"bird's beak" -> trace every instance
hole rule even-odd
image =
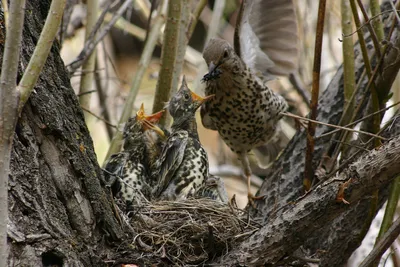
[[[152,130],[154,131],[162,137],[165,137],[164,131],[156,125],[153,123],[157,123],[161,117],[164,111],[164,110],[158,112],[150,115],[145,115],[144,110],[144,104],[142,103],[140,108],[137,113],[137,119],[143,122],[143,130]]]
[[[158,123],[158,122],[162,116],[165,111],[166,110],[162,110],[158,112],[150,115],[144,116],[144,119],[152,123]]]
[[[210,72],[208,73],[213,73],[215,70],[217,66],[217,64],[216,66],[212,60],[209,65],[208,71]]]
[[[144,103],[142,103],[139,109],[136,114],[138,119],[143,120],[144,114]]]
[[[152,130],[162,137],[165,138],[165,134],[163,130],[156,125],[150,122],[145,119],[143,121],[143,128],[145,131],[148,130]]]
[[[203,76],[202,80],[200,81],[205,82],[212,80],[218,79],[219,77],[222,73],[222,72],[218,67],[222,64],[217,64],[216,66],[212,60],[209,65],[209,72]]]
[[[210,95],[205,97],[204,98],[198,95],[192,91],[191,92],[191,96],[193,100],[193,102],[196,102],[200,104],[200,105],[211,98],[215,96],[214,95]]]

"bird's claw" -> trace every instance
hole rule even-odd
[[[264,195],[258,196],[254,196],[252,193],[248,192],[248,200],[250,205],[254,208],[256,208],[256,206],[255,201],[259,200],[263,200],[267,197]]]

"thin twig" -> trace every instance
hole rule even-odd
[[[46,61],[54,40],[61,22],[63,11],[65,6],[66,0],[52,0],[50,8],[47,18],[32,56],[26,69],[19,83],[18,88],[20,92],[20,101],[18,110],[18,114],[20,114],[32,91],[38,79],[42,69]]]
[[[313,82],[311,99],[310,108],[311,108],[310,117],[311,119],[309,122],[307,136],[307,144],[305,162],[305,166],[303,184],[306,191],[308,191],[311,187],[314,175],[314,171],[312,166],[312,162],[314,149],[314,138],[316,126],[316,123],[311,121],[316,119],[317,115],[318,105],[319,90],[320,80],[321,58],[322,52],[323,34],[325,13],[326,5],[326,0],[320,0],[318,10],[318,14],[316,34],[315,45],[314,57],[313,74]]]
[[[142,41],[144,41],[146,37],[146,31],[143,29],[129,22],[129,21],[122,17],[120,17],[115,24],[114,27],[119,29],[137,38]],[[111,21],[113,17],[112,13],[106,13],[106,15],[104,19],[107,23]]]
[[[80,104],[83,109],[84,107],[87,111],[90,107],[91,94],[85,94],[85,92],[89,92],[93,84],[94,73],[93,73],[95,69],[96,53],[92,53],[84,63],[82,67],[82,74],[80,82],[79,93],[80,94],[79,99]],[[98,0],[87,0],[87,7],[86,12],[87,21],[85,35],[85,43],[92,39],[96,37],[96,30],[94,27],[98,25],[96,25],[98,9]],[[86,123],[88,118],[85,113],[85,117]]]
[[[375,115],[382,112],[392,108],[393,107],[400,104],[400,102],[397,102],[383,109],[379,110],[364,117],[360,119],[348,124],[343,126],[343,127],[347,127],[347,128],[352,126],[358,123]],[[322,134],[317,137],[315,137],[315,140],[320,139],[335,133],[341,130],[342,129],[336,129],[329,132]]]
[[[166,26],[165,28],[163,42],[161,58],[161,67],[159,73],[159,78],[157,82],[156,90],[154,98],[153,107],[153,113],[157,112],[164,108],[165,103],[169,101],[170,95],[171,90],[176,90],[172,88],[173,76],[177,74],[175,72],[176,68],[175,65],[175,61],[177,54],[177,50],[179,35],[179,29],[181,13],[182,4],[182,0],[170,0],[168,3],[168,8]],[[167,121],[165,114],[159,121],[159,125],[165,126]]]
[[[67,1],[66,4],[64,11],[63,16],[60,27],[58,35],[58,39],[60,43],[61,47],[67,35],[67,30],[70,23],[72,14],[75,6],[75,1]]]
[[[400,63],[397,49],[392,49],[392,42],[384,45],[381,57],[378,64],[380,68],[376,67],[374,72],[376,76],[376,71],[378,71],[381,76],[379,80],[380,84],[378,84],[375,88],[380,90],[375,90],[374,91],[374,87],[368,87],[371,88],[371,100],[368,104],[366,110],[369,113],[375,112],[385,104],[388,99],[389,92],[395,77],[399,69],[399,63]],[[364,121],[361,125],[361,130],[370,131],[374,133],[379,132],[380,123],[384,114],[374,115],[371,120]],[[393,22],[386,40],[391,40],[391,36],[396,24],[396,20],[393,16]],[[400,43],[400,39],[397,38],[394,45],[396,48]],[[380,146],[379,140],[375,139],[375,147]],[[382,65],[384,61],[385,65]]]
[[[389,197],[387,203],[384,216],[380,230],[376,242],[380,239],[390,226],[393,220],[396,213],[397,206],[400,195],[400,174],[399,176],[395,178],[390,187]]]
[[[81,107],[83,110],[89,113],[98,119],[102,121],[107,125],[114,128],[116,128],[118,127],[114,125],[108,121],[101,117],[97,115],[88,109],[84,107]]]
[[[214,1],[214,3],[211,20],[209,23],[209,25],[205,42],[205,46],[206,45],[208,41],[212,38],[216,36],[217,33],[221,27],[221,23],[223,15],[223,9],[224,11],[226,1],[224,0],[220,0],[218,1]],[[196,92],[200,92],[200,86],[202,85],[201,80],[201,79],[207,71],[207,66],[203,60],[197,73],[196,78],[193,84],[193,88],[194,87]]]
[[[381,49],[378,38],[370,22],[370,20],[367,13],[361,0],[357,0],[357,2],[364,17],[365,21],[368,21],[367,26],[368,29],[371,35],[371,38],[373,42],[378,59],[380,59],[382,55],[381,50]]]
[[[91,27],[90,28],[90,33],[85,40],[85,44],[95,39],[98,31],[103,23],[108,12],[112,7],[115,1],[108,1],[107,0],[107,4],[103,9],[97,20],[93,26]],[[94,16],[97,16],[98,10],[98,5],[94,13],[92,9],[92,11],[94,14]],[[88,3],[87,4],[87,9],[93,8],[88,5]],[[121,0],[116,0],[116,1],[120,1]],[[88,27],[87,24],[86,27]]]
[[[207,4],[208,1],[206,0],[200,0],[195,10],[192,15],[192,18],[189,24],[189,28],[187,34],[189,40],[194,31],[201,13]]]
[[[394,216],[396,212],[397,207],[400,196],[400,175],[394,179],[390,186],[389,196],[388,199],[386,207],[385,212],[380,229],[378,236],[376,240],[375,246],[377,246],[378,242],[389,228],[392,222],[393,222]],[[399,17],[397,13],[398,12],[394,12],[395,16],[392,26],[398,24],[400,21]],[[393,3],[389,1],[391,3],[393,10],[397,10]],[[393,118],[393,123],[394,123],[397,117],[395,114]],[[400,1],[396,4],[400,5]],[[397,24],[396,22],[397,19]]]
[[[381,136],[367,132],[353,129],[352,128],[348,128],[341,126],[331,124],[313,120],[299,116],[293,114],[282,112],[279,114],[286,116],[294,118],[303,120],[317,124],[318,124],[339,129],[342,130],[351,131],[349,132],[354,132],[367,135],[372,137],[377,138],[381,140],[386,140],[388,139]]]
[[[8,182],[11,153],[15,127],[17,122],[18,116],[17,110],[18,108],[18,92],[16,89],[16,82],[18,71],[18,64],[20,55],[23,26],[25,11],[25,0],[12,0],[10,7],[10,12],[6,35],[0,81],[0,266],[7,266],[8,253],[7,236],[8,207],[7,203],[8,189]]]
[[[304,103],[306,104],[308,108],[310,107],[310,103],[311,97],[309,92],[305,87],[302,80],[301,79],[300,75],[298,73],[294,74],[292,72],[289,76],[289,80],[297,92],[302,98]]]
[[[4,19],[6,30],[7,33],[8,23],[9,13],[8,8],[8,4],[7,0],[2,0],[2,5],[3,9]]]
[[[247,179],[243,174],[243,173],[242,169],[233,165],[225,164],[221,164],[223,165],[218,165],[215,167],[210,167],[209,172],[210,174],[221,177],[240,177],[243,181],[247,181]],[[263,181],[260,177],[253,174],[251,176],[251,184],[258,188],[260,188],[263,182]]]
[[[70,64],[68,66],[69,72],[71,76],[87,59],[93,52],[98,43],[102,40],[111,29],[117,21],[123,14],[128,8],[131,4],[133,0],[126,0],[123,4],[114,15],[112,19],[108,24],[104,26],[102,30],[98,35],[96,39],[89,39],[85,44],[83,49],[79,55],[76,60],[75,60]]]
[[[362,29],[361,31],[362,26],[360,26],[361,22],[358,15],[357,7],[355,1],[356,0],[350,0],[351,10],[352,8],[353,17],[354,21],[357,28],[357,33],[364,62],[364,64],[367,70],[367,74],[370,79],[372,74],[372,69],[368,55],[367,46],[364,37]],[[343,35],[343,38],[345,38],[352,35],[353,34],[348,34],[350,35]]]
[[[100,74],[99,72],[95,71],[95,76],[94,81],[95,79],[96,90],[98,94],[99,102],[99,104],[102,109],[102,113],[104,117],[105,121],[110,122],[111,120],[110,114],[108,108],[106,101],[106,98],[102,84]],[[111,140],[113,135],[113,130],[111,126],[109,124],[105,123],[106,127],[106,129],[109,140]],[[96,57],[96,68],[98,68],[99,62],[99,57]]]
[[[343,38],[343,67],[344,91],[345,105],[347,110],[352,111],[354,110],[354,100],[353,96],[356,89],[355,64],[354,57],[355,59],[354,50],[353,37]],[[347,0],[342,0],[341,4],[342,22],[341,20],[343,34],[346,34],[352,31],[352,14],[349,1]],[[348,148],[350,147],[343,147],[342,144],[346,143],[349,139],[348,132],[343,132],[347,134],[342,135],[341,141],[339,144],[341,147],[339,151],[342,151],[343,155],[347,154]],[[343,121],[339,124],[348,124],[350,116],[342,116]]]
[[[367,85],[364,90],[364,92],[369,92],[374,85],[375,87],[375,80],[378,74],[378,71],[381,67],[383,63],[384,57],[381,57],[377,64],[368,81]],[[369,95],[366,93],[364,93],[355,110],[352,114],[351,120],[349,121],[354,121],[354,120],[359,113],[364,104],[364,103],[368,98]],[[336,158],[339,153],[340,149],[340,145],[335,147],[334,151],[331,153],[332,157],[332,158]],[[385,54],[387,49],[387,45],[384,49],[383,55],[384,54]],[[355,93],[359,90],[356,90],[351,98],[355,98]],[[344,113],[348,113],[347,105],[344,112]],[[360,77],[359,84],[361,84],[361,79]],[[390,35],[389,33],[389,37],[390,39]]]
[[[383,41],[385,37],[384,34],[383,25],[380,16],[378,16],[377,19],[376,19],[372,22],[374,30],[377,36],[379,42]],[[372,16],[376,16],[380,14],[381,12],[379,0],[370,0],[370,8],[371,14]]]
[[[396,239],[400,234],[400,217],[399,217],[382,237],[374,248],[370,253],[363,261],[359,266],[362,267],[373,266],[377,264],[384,253]]]
[[[362,30],[362,28],[363,28],[373,20],[380,16],[381,16],[387,13],[396,12],[396,11],[390,10],[386,10],[375,16],[370,17],[368,20],[359,26],[356,27],[356,30],[351,33],[347,35],[343,35],[343,37],[348,37],[357,33],[357,32]],[[398,11],[400,10],[396,10]]]
[[[397,20],[397,23],[400,23],[400,18],[398,13],[397,12],[396,7],[395,7],[393,2],[391,1],[388,2],[391,4],[393,11],[394,14]],[[398,4],[399,6],[399,1]]]
[[[184,59],[188,42],[190,37],[187,34],[189,24],[190,14],[190,1],[186,0],[182,0],[181,9],[180,19],[179,23],[178,36],[176,47],[177,51],[175,59],[175,63],[174,65],[175,69],[173,73],[171,84],[170,95],[172,95],[177,91],[178,85],[180,82],[180,78],[183,68]]]
[[[361,30],[357,31],[360,44],[360,46],[364,62],[365,67],[365,71],[369,79],[372,79],[372,70],[368,53],[367,46],[365,41],[364,36]],[[339,124],[341,125],[353,121],[355,117],[358,112],[354,112],[354,108],[352,108],[349,104],[345,106],[344,111],[341,118]],[[350,0],[350,4],[352,11],[354,20],[357,28],[359,28],[361,23],[359,18],[356,4],[354,0]],[[341,150],[341,143],[335,147],[331,155],[332,158],[337,158],[337,157]],[[364,71],[363,74],[359,79],[359,82],[357,86],[357,90],[354,91],[351,97],[351,102],[353,102],[362,81],[363,81]],[[338,137],[342,140],[346,140],[348,132],[344,132]],[[372,82],[371,86],[371,90],[374,91],[376,86]],[[359,102],[363,103],[366,98],[365,97]],[[357,107],[357,111],[362,105],[361,104]],[[352,112],[353,114],[351,117],[348,112]],[[350,120],[346,119],[346,118],[350,117]],[[331,147],[328,151],[332,151]]]
[[[88,94],[91,94],[96,92],[96,90],[91,90],[89,91],[88,91],[81,93],[76,94],[76,96],[80,97],[80,96]]]
[[[144,76],[144,74],[150,62],[157,40],[160,33],[160,29],[164,22],[164,17],[162,14],[156,18],[150,33],[143,51],[139,62],[139,66],[137,70],[134,78],[132,82],[130,91],[128,97],[126,101],[120,118],[118,124],[117,129],[111,142],[107,153],[106,158],[107,159],[113,154],[118,152],[121,147],[122,133],[120,130],[121,127],[128,119],[131,116],[135,100],[139,90],[140,85]]]
[[[355,78],[355,72],[354,68],[355,64],[354,59],[354,50],[353,37],[343,38],[343,66],[344,86],[344,90],[345,104],[348,105],[348,109],[353,110],[354,102],[352,96],[355,90],[356,83]],[[352,31],[352,19],[350,7],[348,0],[341,0],[341,6],[342,20],[341,22],[342,26],[342,30],[345,35]],[[345,124],[349,123],[349,121],[344,121]]]

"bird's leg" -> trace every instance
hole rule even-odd
[[[250,165],[247,154],[245,153],[241,153],[239,156],[243,166],[244,173],[247,179],[247,183],[248,197],[249,202],[255,209],[255,204],[254,200],[257,200],[264,199],[265,196],[254,196],[251,192],[251,178],[252,172],[250,166]]]

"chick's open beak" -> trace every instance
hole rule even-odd
[[[150,122],[145,119],[143,121],[143,129],[146,130],[152,130],[154,131],[159,135],[164,138],[165,138],[165,134],[163,130],[154,124]]]
[[[194,102],[198,102],[200,104],[204,103],[204,102],[213,97],[214,97],[214,95],[210,95],[205,97],[204,98],[198,95],[192,91],[191,92],[191,96]]]
[[[137,119],[142,120],[144,119],[144,103],[142,103],[139,109],[136,114],[137,115]]]
[[[137,113],[137,120],[142,121],[144,130],[149,130],[149,129],[154,131],[162,137],[165,137],[164,131],[161,129],[156,125],[153,123],[157,123],[161,117],[164,111],[163,109],[162,111],[149,115],[145,115],[144,110],[144,104],[142,103],[140,108]]]
[[[158,123],[158,122],[162,116],[165,111],[166,110],[162,110],[158,112],[150,115],[144,116],[144,119],[152,123]]]

